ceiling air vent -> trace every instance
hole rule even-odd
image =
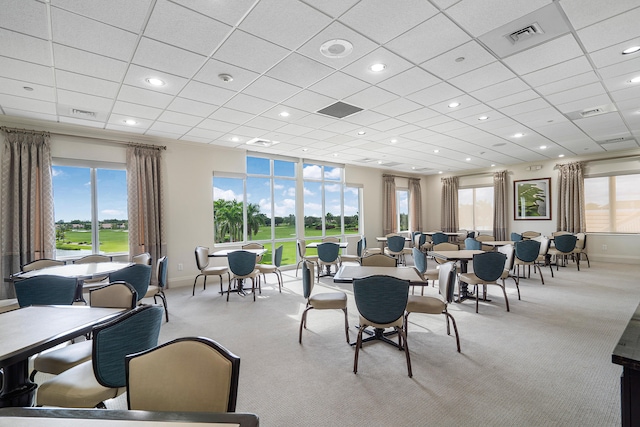
[[[596,142],[600,145],[603,145],[615,143],[624,141],[625,139],[624,137],[620,137],[618,138],[614,138],[602,141],[598,141]]]
[[[277,142],[279,141],[273,141],[262,138],[254,138],[246,142],[246,144],[251,145],[255,145],[263,147],[269,147],[279,143]]]
[[[572,112],[566,113],[566,116],[571,120],[576,120],[600,115],[608,113],[618,111],[614,104],[607,104],[605,105],[596,106]]]
[[[343,118],[363,110],[364,109],[348,104],[339,101],[322,109],[316,112],[326,115],[336,118]]]
[[[505,35],[506,38],[513,44],[523,41],[540,34],[544,34],[544,32],[538,23],[534,23]]]
[[[72,108],[71,110],[70,108],[70,114],[73,116],[86,117],[84,118],[91,117],[96,117],[96,112]]]
[[[590,109],[582,111],[579,114],[583,117],[589,117],[595,115],[604,114],[602,113],[607,112],[604,109],[600,108],[592,108],[594,109]]]

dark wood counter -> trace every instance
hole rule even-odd
[[[623,426],[640,426],[640,304],[635,311],[612,353],[612,362],[623,367],[623,372],[621,376],[621,417]]]

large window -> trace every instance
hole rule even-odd
[[[111,165],[104,167],[98,165],[82,166],[72,165],[73,161],[55,160],[52,168],[53,176],[54,204],[56,227],[56,258],[79,257],[94,253],[107,254],[129,254],[126,173],[123,165]]]
[[[396,220],[397,230],[400,232],[408,231],[410,226],[409,221],[409,193],[408,189],[396,189]]]
[[[473,230],[477,230],[486,234],[492,234],[493,228],[494,204],[493,206],[494,191],[493,187],[478,187],[474,188],[458,189],[458,203],[459,225],[460,229]]]
[[[304,190],[304,232],[305,238],[310,238],[343,234],[342,228],[343,224],[343,169],[338,167],[304,163],[303,168]]]
[[[638,183],[640,179],[640,174],[610,176],[585,178],[584,182],[585,190],[585,200],[586,228],[587,232],[640,233],[640,187]]]

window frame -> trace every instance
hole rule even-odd
[[[616,197],[616,178],[619,177],[633,175],[640,177],[640,173],[637,171],[614,171],[614,172],[584,175],[585,193],[584,207],[585,211],[585,230],[590,234],[615,235],[629,235],[640,234],[640,230],[636,231],[616,231],[617,207],[618,201]],[[609,223],[607,231],[593,231],[589,229],[587,210],[587,195],[590,192],[586,191],[587,179],[608,178],[607,192],[608,198],[608,215]]]

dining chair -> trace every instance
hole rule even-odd
[[[500,252],[491,251],[473,255],[473,273],[463,273],[459,275],[459,282],[464,282],[475,287],[476,299],[476,313],[478,313],[479,294],[480,290],[478,286],[483,285],[483,300],[486,300],[486,285],[496,285],[501,287],[503,291],[507,311],[510,311],[505,285],[496,282],[502,276],[506,263],[506,255]]]
[[[108,275],[109,282],[125,281],[136,289],[138,301],[145,296],[149,287],[152,273],[152,269],[151,266],[143,264],[134,264],[124,268],[113,272]]]
[[[310,256],[306,255],[306,241],[301,239],[297,239],[296,243],[297,247],[298,257],[298,262],[296,266],[296,278],[300,267],[304,262],[306,260],[313,262],[317,264],[318,260],[318,256]]]
[[[581,232],[576,234],[576,245],[573,254],[576,258],[580,258],[584,255],[588,264],[589,269],[590,267],[590,263],[588,255],[586,249],[586,241],[587,235]]]
[[[203,337],[184,337],[175,339],[153,348],[138,353],[127,355],[125,361],[127,398],[128,410],[172,412],[235,412],[237,398],[240,363],[240,358],[214,340]]]
[[[340,243],[340,238],[335,236],[326,236],[321,239],[322,242],[327,242]]]
[[[379,254],[383,251],[379,248],[370,248],[368,247],[366,238],[363,234],[362,238],[363,244],[363,256],[366,256],[374,254]]]
[[[510,240],[514,242],[517,242],[523,240],[523,235],[515,232],[512,232],[510,235]]]
[[[34,381],[35,375],[39,372],[50,374],[57,375],[79,364],[87,361],[91,359],[92,351],[92,341],[89,339],[38,354],[33,360],[33,369],[30,375],[30,380]],[[137,300],[137,295],[136,291],[132,286],[125,282],[114,282],[103,286],[90,290],[89,297],[91,307],[132,309],[136,306]]]
[[[313,309],[321,310],[328,309],[338,309],[344,311],[345,321],[345,332],[347,343],[349,343],[347,303],[347,295],[341,291],[326,293],[321,293],[313,294],[314,283],[315,279],[314,269],[315,263],[309,261],[305,261],[302,266],[302,273],[303,295],[306,300],[306,305],[301,318],[299,330],[299,343],[302,344],[302,330],[307,328],[307,316],[309,311]]]
[[[414,261],[414,266],[417,271],[424,282],[422,286],[421,294],[424,295],[424,285],[428,286],[428,282],[430,279],[434,285],[436,280],[438,280],[439,276],[439,269],[428,269],[428,265],[426,255],[422,251],[415,247],[412,248],[413,252],[412,254]],[[414,292],[416,283],[411,282],[412,291],[412,295]]]
[[[155,305],[141,305],[110,321],[98,325],[92,328],[92,359],[75,366],[44,382],[38,387],[37,400],[38,406],[51,406],[80,408],[105,407],[104,401],[118,396],[126,391],[125,357],[157,346],[163,314],[163,307]]]
[[[40,259],[33,261],[23,265],[22,264],[21,271],[25,272],[30,271],[42,269],[48,267],[58,266],[66,264],[61,260],[47,259]]]
[[[475,237],[476,240],[481,242],[490,241],[495,241],[495,237],[491,235],[484,235],[480,234]],[[488,251],[492,251],[493,249],[494,248],[488,245],[482,245],[481,250]]]
[[[509,244],[497,248],[497,251],[504,254],[506,257],[505,264],[503,272],[500,277],[506,290],[506,279],[511,278],[513,279],[516,285],[518,296],[519,301],[521,299],[520,294],[519,283],[512,273],[515,258],[514,254],[515,250],[513,244]]]
[[[262,275],[266,284],[266,274],[275,274],[277,278],[279,287],[279,291],[281,294],[281,289],[283,282],[282,274],[280,270],[280,266],[282,261],[283,245],[280,245],[274,253],[273,260],[273,264],[257,264],[256,267]]]
[[[559,263],[559,258],[566,262],[567,257],[571,255],[576,247],[577,239],[576,235],[570,234],[559,234],[554,237],[554,245],[556,246],[549,248],[548,255],[555,257],[556,269],[558,271]],[[578,257],[576,260],[577,270],[580,271],[580,260]]]
[[[528,266],[528,271],[527,276],[530,277],[530,270],[532,265],[534,269],[534,274],[537,269],[540,276],[541,282],[544,286],[544,280],[541,269],[537,263],[540,252],[540,242],[532,239],[524,240],[515,243],[514,247],[515,251],[515,259],[514,263],[516,268],[516,274],[515,276],[517,285],[519,285],[519,281],[521,277],[520,270],[520,266]],[[523,275],[524,273],[524,267],[523,269]]]
[[[410,313],[437,314],[445,314],[447,323],[447,335],[450,335],[450,319],[454,329],[457,347],[457,351],[461,353],[460,341],[458,331],[455,320],[452,315],[447,311],[447,305],[453,301],[456,276],[456,269],[454,262],[448,262],[441,265],[438,271],[438,283],[439,295],[420,296],[410,295],[408,298],[404,318],[404,331],[408,337],[408,318]]]
[[[445,242],[434,245],[432,248],[433,253],[434,252],[449,251],[457,251],[459,250],[459,246],[452,243]],[[437,257],[434,257],[436,263],[441,264],[448,262]]]
[[[362,238],[357,242],[356,249],[356,253],[355,255],[351,254],[342,254],[340,255],[340,259],[342,263],[347,262],[357,262],[359,265],[364,253],[364,245],[363,238]]]
[[[466,238],[464,241],[464,246],[466,250],[481,250],[482,248],[482,242],[479,241],[473,238]]]
[[[72,261],[73,264],[81,264],[96,263],[113,262],[113,257],[101,254],[91,254]],[[94,287],[104,284],[108,283],[108,275],[103,275],[83,280],[83,287],[85,290],[89,290]]]
[[[209,266],[209,247],[197,246],[195,249],[195,257],[197,267],[200,272],[194,279],[192,295],[193,297],[195,294],[195,290],[197,279],[202,275],[204,278],[203,290],[206,290],[206,281],[208,276],[219,276],[220,284],[220,292],[223,293],[223,283],[222,276],[227,273],[229,286],[230,286],[231,280],[229,270],[227,266]]]
[[[330,269],[333,264],[335,266],[336,272],[340,265],[340,261],[339,252],[340,248],[338,243],[330,242],[325,242],[317,245],[318,261],[318,270],[317,275],[319,280],[320,274],[323,267],[327,267],[327,275],[331,275]]]
[[[532,231],[526,231],[522,233],[523,240],[524,239],[530,239],[536,237],[541,236],[541,234],[540,232]]]
[[[397,267],[397,259],[385,254],[378,253],[363,257],[361,261],[361,266],[369,266],[390,267]]]
[[[362,334],[367,327],[372,327],[377,329],[394,328],[398,335],[398,349],[405,351],[408,372],[408,376],[412,377],[411,363],[407,339],[404,329],[404,315],[408,299],[409,281],[398,279],[394,277],[382,275],[375,275],[353,280],[353,289],[354,297],[359,314],[359,325],[354,360],[354,374],[357,374],[359,353],[362,346]]]
[[[156,272],[157,284],[155,285],[149,284],[147,291],[143,298],[147,298],[154,297],[154,303],[157,303],[157,298],[160,298],[163,304],[165,311],[165,317],[167,322],[169,321],[169,317],[166,297],[164,290],[167,284],[168,260],[166,256],[162,256],[158,261],[156,265]]]
[[[137,264],[152,265],[152,258],[150,254],[151,253],[145,252],[140,254],[133,256],[131,260],[132,262]]]
[[[77,282],[76,278],[72,278],[52,275],[41,275],[14,281],[14,287],[17,300],[20,307],[35,305],[72,305],[77,287]]]
[[[241,249],[264,249],[264,245],[254,242],[253,242],[242,245]],[[260,264],[261,263],[263,258],[263,254],[259,254],[261,255],[256,255],[256,264]]]
[[[550,248],[551,240],[543,235],[536,237],[532,238],[532,240],[536,240],[540,242],[540,249],[538,257],[536,260],[536,264],[537,264],[539,268],[543,266],[548,266],[553,279],[554,275],[552,266],[550,262],[550,255],[547,254]]]
[[[231,279],[235,280],[238,291],[239,294],[243,295],[241,291],[243,290],[242,281],[247,279],[251,279],[252,285],[253,300],[256,301],[256,284],[260,272],[256,267],[257,258],[255,253],[243,250],[237,250],[229,253],[227,257],[228,259],[229,269],[232,274]],[[231,284],[229,284],[227,295],[227,301],[229,301],[229,295],[231,291]]]
[[[431,236],[432,242],[434,246],[438,244],[448,242],[449,240],[448,236],[445,234],[441,232],[436,232]]]
[[[387,235],[387,245],[384,251],[385,254],[393,257],[398,259],[398,264],[406,265],[404,254],[405,244],[405,236],[394,234],[396,235]]]

